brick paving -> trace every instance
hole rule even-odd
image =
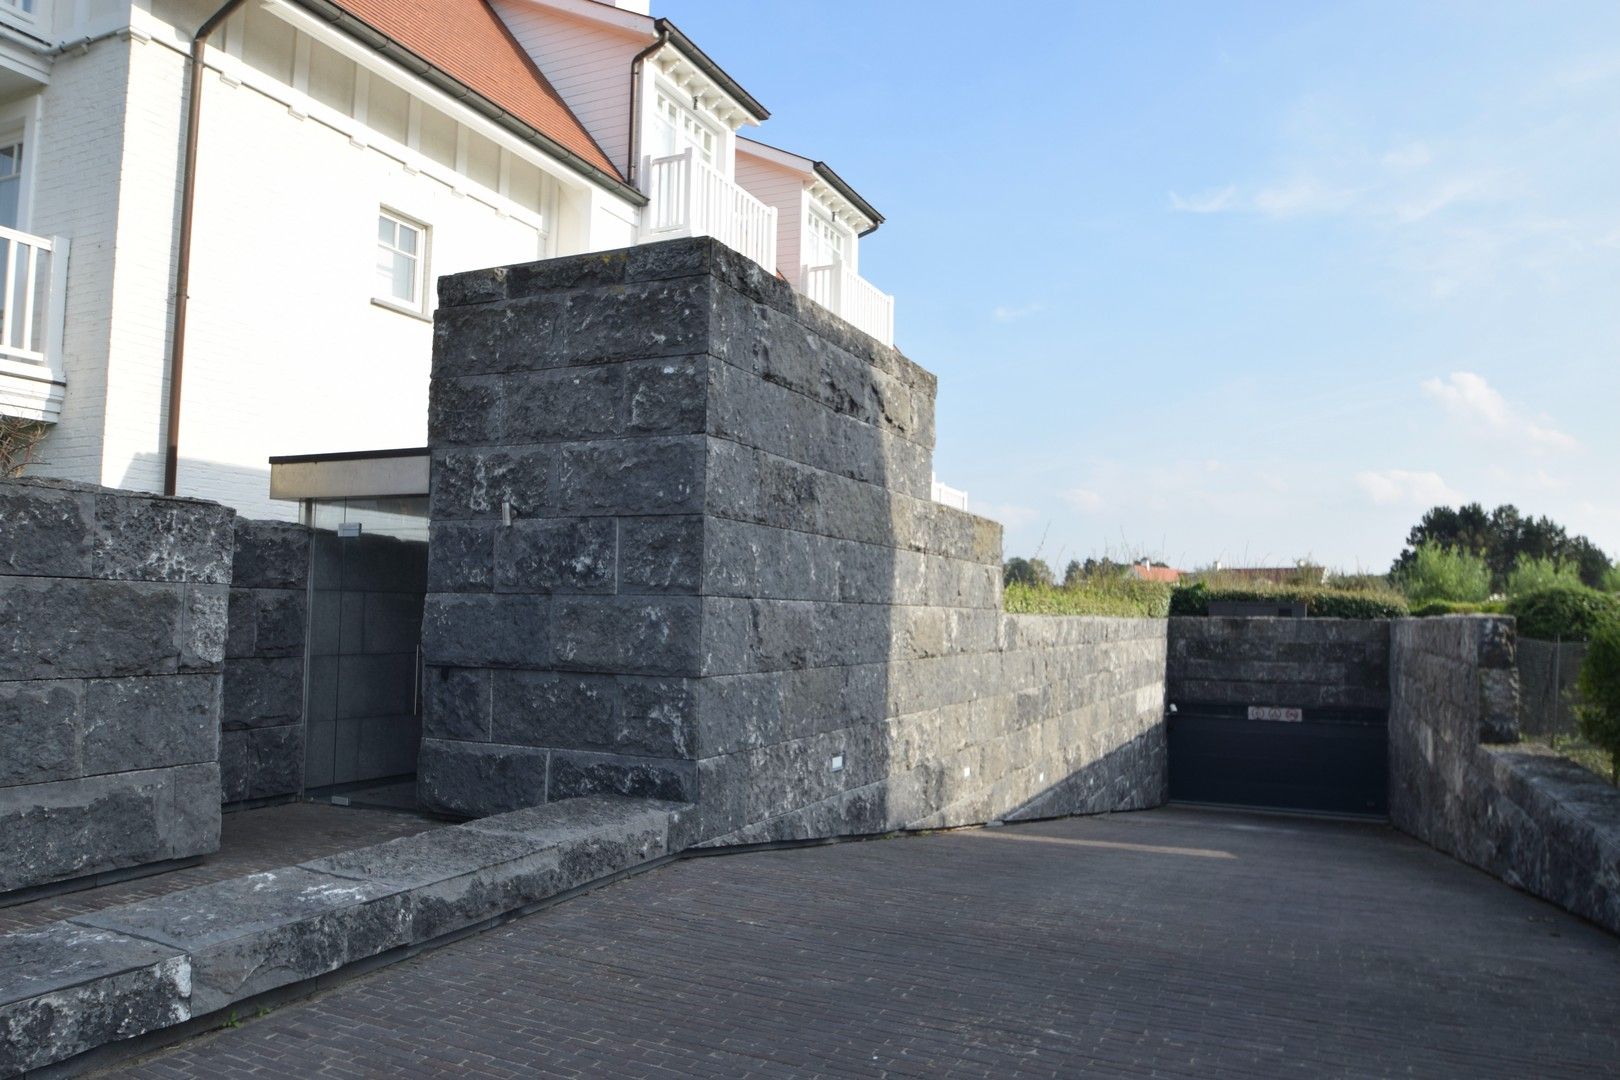
[[[57,894],[0,909],[0,933],[7,933],[232,877],[285,866],[443,826],[443,821],[411,813],[341,807],[323,803],[290,803],[225,814],[221,823],[221,850],[195,865],[74,892]]]
[[[621,882],[487,933],[341,985],[315,998],[125,1066],[115,1074],[133,1077],[615,1076],[1242,1077],[1332,1076],[1543,1077],[1614,1075],[1620,1058],[1620,940],[1380,826],[1165,808],[1127,815],[682,861]]]

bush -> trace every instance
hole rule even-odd
[[[1359,619],[1387,619],[1407,615],[1407,606],[1400,596],[1391,592],[1312,588],[1275,587],[1271,588],[1216,588],[1200,582],[1193,585],[1175,588],[1170,601],[1170,614],[1177,616],[1207,616],[1210,601],[1265,602],[1305,601],[1308,617]]]
[[[1580,586],[1579,569],[1576,564],[1543,557],[1527,557],[1521,559],[1507,577],[1506,592],[1510,597],[1523,595],[1557,586]]]
[[[1169,614],[1171,587],[1163,583],[1140,581],[1132,578],[1090,577],[1067,586],[1038,585],[1016,582],[1006,585],[1003,596],[1003,607],[1009,614],[1082,615],[1163,618]]]
[[[1603,591],[1614,593],[1620,593],[1620,562],[1609,567],[1603,576],[1601,587]]]
[[[1432,617],[1459,614],[1501,614],[1506,612],[1506,601],[1469,602],[1440,600],[1431,600],[1411,606],[1410,613],[1413,617]]]
[[[1620,622],[1610,621],[1597,628],[1593,634],[1577,682],[1578,702],[1575,709],[1582,737],[1609,755],[1610,782],[1620,786]]]
[[[1517,633],[1523,637],[1545,640],[1586,641],[1601,625],[1620,620],[1620,597],[1579,585],[1560,585],[1511,598],[1505,609],[1517,619]]]
[[[1039,558],[1027,559],[1020,557],[1015,557],[1004,562],[1003,573],[1004,583],[1009,585],[1015,583],[1040,586],[1051,586],[1054,580],[1052,572],[1045,562]]]
[[[1409,563],[1400,570],[1399,583],[1409,602],[1416,603],[1433,600],[1483,602],[1490,596],[1491,576],[1489,567],[1484,559],[1460,548],[1446,548],[1434,543],[1425,543],[1416,549]]]

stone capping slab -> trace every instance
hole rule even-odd
[[[408,836],[289,867],[239,877],[80,916],[35,930],[0,937],[0,1077],[58,1062],[99,1046],[169,1027],[220,1010],[256,995],[330,973],[353,963],[465,930],[690,846],[696,821],[687,804],[592,795]]]
[[[10,1076],[58,1061],[95,1046],[134,1037],[191,1019],[190,961],[181,950],[117,933],[62,922],[38,929],[0,936],[0,1076]]]
[[[1533,744],[1481,746],[1487,756],[1512,773],[1513,786],[1521,785],[1588,830],[1610,860],[1620,867],[1620,790],[1596,774],[1547,747]],[[1510,790],[1506,793],[1511,797],[1518,793]]]

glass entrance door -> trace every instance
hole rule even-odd
[[[403,792],[415,772],[421,735],[420,644],[427,569],[427,501],[425,497],[313,500],[309,520],[314,528],[304,790],[316,794],[334,794],[397,783]]]

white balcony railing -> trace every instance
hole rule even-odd
[[[840,262],[806,268],[803,277],[804,293],[813,300],[886,345],[893,346],[893,297],[881,291]]]
[[[777,212],[696,157],[690,147],[682,154],[651,159],[646,173],[649,203],[645,211],[647,239],[664,239],[686,236],[712,236],[758,263],[769,272],[776,273],[776,246]]]
[[[63,383],[62,346],[68,243],[64,237],[47,238],[0,226],[0,413],[54,421],[60,411]]]

